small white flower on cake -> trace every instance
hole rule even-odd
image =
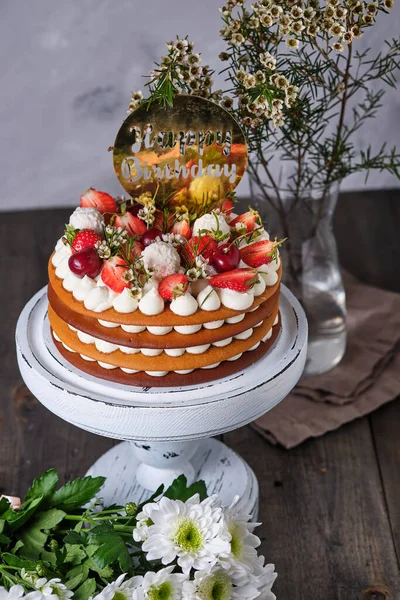
[[[180,265],[180,257],[176,249],[170,244],[163,242],[155,242],[146,247],[142,253],[143,264],[147,272],[154,274],[157,278],[164,278],[179,271]]]
[[[101,213],[97,209],[93,208],[85,208],[77,207],[70,217],[69,224],[75,229],[90,229],[94,231],[100,235],[103,231],[104,219]]]

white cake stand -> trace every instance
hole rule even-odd
[[[258,504],[258,484],[253,471],[239,456],[222,443],[210,437],[238,428],[254,420],[271,409],[287,395],[301,376],[305,364],[307,340],[307,322],[302,308],[289,290],[282,285],[280,306],[282,328],[271,350],[253,366],[214,382],[176,388],[131,387],[99,379],[81,372],[63,359],[52,341],[47,314],[47,289],[43,288],[26,305],[18,321],[16,335],[18,363],[24,381],[33,394],[43,405],[63,419],[79,427],[96,434],[125,441],[111,449],[96,461],[89,471],[90,475],[103,475],[108,478],[102,492],[105,503],[124,504],[127,500],[141,502],[162,483],[167,485],[179,474],[184,473],[189,480],[204,479],[210,493],[218,493],[225,504],[229,504],[234,496],[239,494],[241,507],[250,514],[256,516]]]

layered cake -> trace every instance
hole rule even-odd
[[[93,376],[132,386],[183,386],[215,380],[241,370],[256,362],[269,350],[279,331],[279,295],[281,275],[278,242],[270,239],[257,212],[251,208],[243,214],[236,214],[231,199],[213,200],[191,210],[181,204],[158,208],[153,195],[147,191],[132,199],[116,198],[91,188],[83,195],[49,261],[49,319],[55,344],[64,358],[77,368]]]

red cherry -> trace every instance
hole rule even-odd
[[[235,269],[238,265],[240,261],[240,254],[239,250],[235,244],[226,243],[218,247],[212,258],[212,263],[214,267],[218,272],[222,272],[229,271]]]
[[[141,242],[144,246],[145,247],[149,246],[157,237],[161,237],[159,238],[162,239],[162,233],[159,229],[155,228],[150,228],[143,233],[141,238]]]
[[[70,269],[77,277],[82,278],[86,275],[94,279],[100,272],[103,265],[103,261],[99,256],[95,248],[87,247],[81,251],[71,255],[68,261],[68,265]]]
[[[126,207],[126,211],[135,216],[138,216],[139,211],[143,208],[143,205],[142,205],[138,203],[134,203],[132,204],[127,204]]]

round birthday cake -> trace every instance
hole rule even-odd
[[[126,144],[126,139],[114,147],[114,164],[117,175],[131,197],[113,197],[107,193],[90,188],[83,194],[49,260],[48,313],[54,342],[64,358],[78,369],[96,377],[134,386],[183,386],[212,381],[242,370],[259,360],[270,348],[280,331],[279,302],[281,271],[278,241],[270,239],[257,211],[251,208],[238,215],[232,201],[233,191],[245,169],[247,149],[234,122],[230,129],[215,124],[216,114],[203,113],[208,136],[193,136],[194,123],[183,123],[191,136],[181,131],[173,140],[165,141],[165,132],[151,140],[152,126],[139,127],[142,118],[151,119],[151,114],[129,116],[118,134],[134,135],[133,143]],[[127,156],[135,146],[138,152],[133,156]],[[185,119],[190,118],[190,111],[184,110]],[[170,114],[164,111],[164,122]],[[212,136],[211,125],[217,128]],[[167,179],[160,187],[160,178]]]

